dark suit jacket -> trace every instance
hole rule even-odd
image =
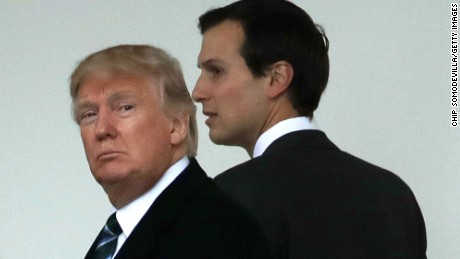
[[[163,258],[271,258],[268,254],[268,244],[260,229],[250,216],[246,209],[236,203],[217,187],[212,179],[208,178],[195,159],[191,159],[191,163],[163,192],[152,205],[127,239],[116,256],[115,259]],[[85,258],[90,258],[95,244],[93,245]]]
[[[266,232],[273,245],[277,258],[425,258],[426,248],[426,235],[423,217],[412,191],[400,178],[388,171],[368,163],[338,149],[326,136],[323,132],[314,130],[305,130],[287,134],[273,142],[262,155],[228,170],[215,178],[217,184],[252,211]]]

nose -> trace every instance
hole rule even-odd
[[[101,141],[106,139],[109,138],[115,138],[117,134],[117,132],[115,124],[111,115],[109,111],[100,110],[97,116],[95,127],[96,138]]]
[[[198,79],[192,92],[192,99],[196,102],[202,102],[207,98],[205,90],[205,85],[204,80],[202,75],[200,75],[200,76]]]

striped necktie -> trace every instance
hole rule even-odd
[[[112,259],[117,245],[117,241],[118,237],[122,232],[122,230],[116,218],[115,213],[113,213],[108,219],[106,224],[99,234],[96,240],[97,245],[95,249],[95,259]]]

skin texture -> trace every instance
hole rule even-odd
[[[297,116],[297,112],[293,108],[287,97],[287,88],[292,78],[292,68],[287,62],[281,61],[274,63],[272,67],[267,70],[264,76],[254,77],[240,53],[240,47],[244,40],[244,32],[240,23],[236,21],[227,20],[206,31],[203,36],[201,50],[198,57],[198,65],[201,70],[201,74],[192,93],[193,100],[203,104],[203,114],[207,116],[206,124],[209,128],[210,139],[217,144],[241,146],[251,155],[255,144],[260,135],[278,122],[284,119]]]
[[[180,119],[167,116],[161,109],[158,92],[153,86],[157,81],[150,78],[132,77],[127,76],[121,77],[107,76],[109,77],[94,77],[86,80],[80,87],[77,98],[76,113],[79,124],[85,151],[91,172],[96,180],[104,189],[108,195],[111,202],[116,208],[121,208],[144,193],[153,186],[168,168],[172,164],[185,154],[183,144],[185,137],[187,119]]]

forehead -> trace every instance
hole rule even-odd
[[[86,79],[79,88],[76,99],[79,101],[86,100],[94,100],[100,98],[110,98],[135,97],[133,96],[145,97],[154,96],[152,89],[156,89],[157,82],[151,78],[136,76],[97,76]]]
[[[198,59],[200,63],[223,56],[236,55],[240,55],[239,51],[242,44],[244,40],[244,32],[241,23],[237,21],[231,20],[226,20],[208,29],[203,35],[201,50]]]

